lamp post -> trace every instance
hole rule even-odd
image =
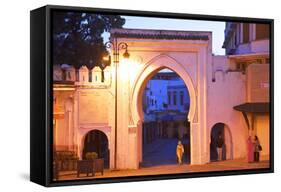
[[[118,79],[117,76],[118,72],[119,58],[119,54],[122,49],[126,50],[125,51],[123,55],[124,58],[129,58],[128,47],[127,43],[123,42],[118,42],[116,37],[114,37],[112,41],[109,41],[105,43],[106,48],[111,48],[113,52],[113,61],[115,68],[115,138],[114,144],[115,142],[114,149],[114,168],[116,171],[117,167],[117,91],[118,91],[117,87],[118,83],[117,84]]]

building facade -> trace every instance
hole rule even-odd
[[[116,38],[117,42],[127,42],[130,59],[121,61],[117,68],[113,64],[104,70],[104,80],[100,68],[96,67],[91,70],[84,66],[77,70],[69,66],[54,66],[54,118],[53,122],[54,128],[54,150],[74,150],[81,160],[88,132],[97,131],[107,138],[109,155],[109,168],[114,168],[115,162],[118,169],[137,169],[142,161],[142,124],[144,120],[143,99],[145,94],[149,99],[148,104],[153,98],[146,86],[150,79],[162,69],[167,68],[175,72],[183,81],[188,91],[189,99],[189,107],[186,119],[190,125],[190,154],[191,164],[205,164],[210,162],[212,137],[211,133],[218,123],[223,124],[225,144],[226,159],[246,158],[246,141],[249,135],[258,135],[264,148],[262,155],[268,158],[269,152],[269,116],[266,110],[269,100],[269,43],[258,45],[251,41],[244,45],[237,44],[234,51],[232,46],[233,32],[237,31],[239,42],[243,38],[241,26],[238,31],[232,24],[227,23],[224,46],[226,50],[227,56],[213,56],[212,51],[212,37],[211,32],[177,31],[126,29],[115,29],[111,31],[111,39]],[[175,106],[172,98],[175,91],[181,89],[178,85],[169,85],[167,89],[167,100],[157,102],[157,109],[161,110],[161,103],[167,103],[169,107]],[[117,100],[115,93],[115,70],[117,70]],[[249,110],[248,103],[260,110]],[[253,37],[254,30],[249,30],[249,40]],[[117,101],[117,111],[116,119],[114,105]],[[145,108],[146,112],[151,110],[150,105]],[[171,101],[169,106],[169,91],[171,95]],[[154,87],[152,91],[161,91]],[[179,90],[179,105],[181,92]],[[255,33],[255,37],[260,36]]]
[[[245,91],[245,100],[240,105],[235,107],[235,110],[240,111],[244,117],[249,131],[249,135],[253,136],[257,135],[259,138],[263,149],[260,155],[269,156],[269,149],[270,119],[269,115],[270,89],[269,79],[270,61],[269,53],[270,49],[270,27],[268,24],[248,23],[240,23],[226,22],[225,39],[223,46],[226,50],[226,54],[228,55],[228,60],[232,70],[242,71],[245,75],[244,81],[245,87],[242,91]]]
[[[188,91],[183,81],[176,73],[172,72],[159,72],[150,80],[149,80],[144,92],[143,105],[144,112],[148,114],[153,111],[159,111],[157,112],[175,110],[181,112],[187,112],[189,105],[189,96]]]

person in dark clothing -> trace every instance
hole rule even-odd
[[[257,136],[255,136],[254,143],[254,162],[259,162],[260,158],[260,152],[262,148],[261,147],[260,142]]]
[[[221,161],[222,159],[222,149],[224,142],[222,135],[222,134],[220,131],[219,133],[216,145],[217,149],[218,157],[218,161]]]

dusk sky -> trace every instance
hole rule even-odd
[[[123,16],[126,20],[125,25],[122,27],[126,28],[149,29],[175,30],[196,31],[211,31],[213,36],[212,42],[213,46],[213,53],[216,55],[225,55],[225,51],[222,47],[224,39],[224,36],[225,22],[209,21],[192,20],[180,19],[175,19],[157,18],[145,17],[127,16]],[[104,35],[105,37],[109,35]]]

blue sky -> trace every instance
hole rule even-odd
[[[125,25],[122,27],[126,28],[147,29],[177,30],[196,31],[211,31],[213,36],[213,53],[216,55],[225,55],[225,51],[222,47],[224,39],[224,36],[225,22],[209,21],[192,20],[180,19],[173,19],[159,18],[145,17],[127,16],[123,16],[126,20]]]

